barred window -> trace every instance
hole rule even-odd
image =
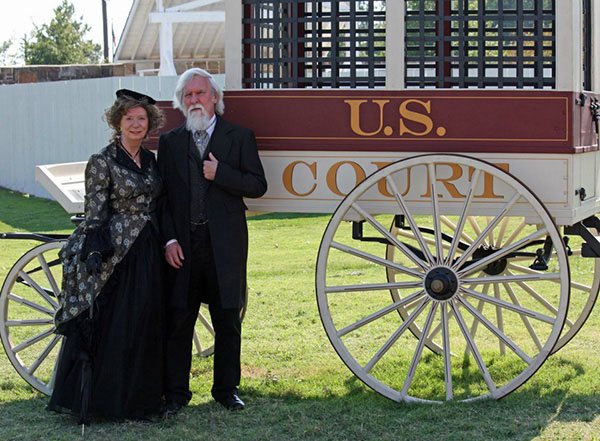
[[[555,88],[556,59],[555,0],[406,0],[405,65],[405,86],[416,88],[484,88],[488,87],[511,88]]]
[[[372,88],[385,86],[385,0],[362,0],[340,1],[304,0],[288,1],[242,0],[244,9],[243,66],[243,84],[245,88],[296,88],[312,87],[316,88],[363,87]]]

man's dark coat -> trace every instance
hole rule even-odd
[[[217,115],[216,125],[207,148],[219,161],[215,179],[210,182],[206,195],[205,203],[218,280],[220,298],[223,308],[242,308],[246,289],[246,267],[248,248],[248,237],[245,213],[247,209],[242,197],[255,198],[262,196],[268,189],[262,165],[259,159],[255,137],[251,130],[231,124]],[[158,164],[166,191],[166,200],[162,216],[162,234],[165,240],[177,239],[181,247],[185,258],[191,259],[190,220],[190,167],[192,142],[190,133],[184,125],[159,136]],[[169,301],[171,307],[187,307],[191,262],[184,260],[183,267],[174,271]]]

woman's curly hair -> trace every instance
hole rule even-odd
[[[138,100],[125,96],[121,96],[115,100],[111,107],[107,108],[104,113],[104,118],[113,132],[111,138],[113,142],[117,141],[121,135],[120,130],[120,126],[122,118],[131,109],[137,107],[141,107],[146,110],[148,117],[148,131],[145,138],[152,132],[161,128],[165,122],[165,116],[162,110],[155,105],[147,103],[143,100]]]

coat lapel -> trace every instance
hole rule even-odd
[[[199,159],[199,155],[193,155],[190,149],[191,142],[191,132],[186,129],[185,125],[176,129],[175,137],[173,143],[175,149],[174,160],[175,168],[177,172],[186,184],[189,184],[189,156],[193,157],[197,162]],[[231,141],[227,135],[231,128],[228,122],[217,116],[217,121],[206,151],[211,152],[218,160],[227,157],[231,148]],[[200,160],[200,167],[202,170],[202,163]]]
[[[177,172],[185,183],[187,186],[189,183],[189,162],[188,158],[191,133],[186,129],[185,125],[178,128],[173,142],[174,156],[174,164]]]
[[[211,152],[219,160],[227,157],[231,148],[231,141],[227,134],[230,129],[230,124],[219,116],[217,116],[217,120],[214,131],[210,139],[208,146],[208,152]]]

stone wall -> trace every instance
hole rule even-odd
[[[0,67],[0,84],[14,84],[35,83],[81,79],[101,78],[110,77],[122,77],[136,75],[136,68],[134,63],[124,63],[122,64],[75,65],[47,65],[12,67]]]

